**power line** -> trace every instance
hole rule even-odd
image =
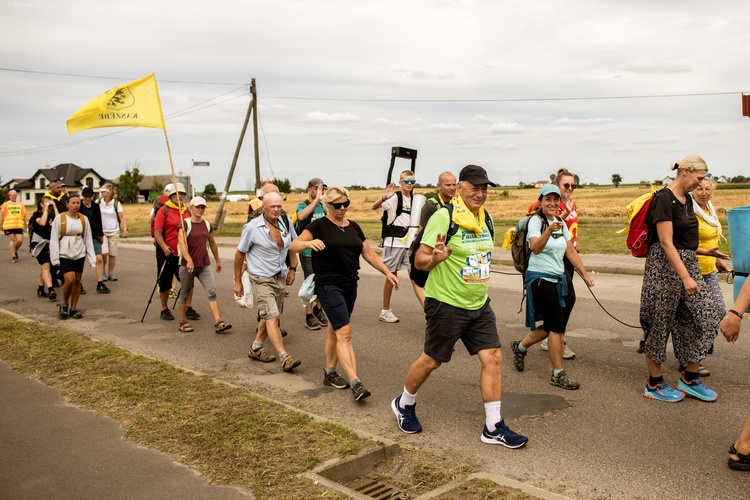
[[[481,103],[504,102],[537,102],[560,101],[605,100],[638,99],[670,98],[681,97],[696,97],[730,95],[742,95],[743,91],[734,91],[732,92],[716,92],[681,94],[664,94],[642,95],[616,96],[561,97],[541,98],[510,98],[488,99],[394,99],[350,98],[301,97],[299,96],[265,96],[264,99],[299,100],[314,101],[353,102],[374,102],[397,103]]]
[[[86,142],[99,140],[114,135],[130,131],[139,127],[127,127],[111,132],[96,136],[64,143],[23,149],[0,152],[0,158],[16,156],[21,156],[71,147]],[[224,96],[225,96],[245,87],[244,83],[243,85],[230,91],[184,109],[167,115],[165,118],[176,118],[217,106],[236,99],[244,97],[246,94],[240,94],[209,105],[203,105]]]
[[[598,100],[645,99],[650,99],[684,97],[699,97],[744,94],[744,91],[731,91],[729,92],[716,92],[673,94],[659,94],[608,96],[553,97],[547,98],[494,98],[472,99],[390,99],[356,98],[316,97],[302,96],[266,96],[261,99],[303,100],[314,101],[349,102],[379,102],[402,103],[480,103],[503,102],[536,102],[559,101]],[[132,80],[132,77],[117,77],[40,71],[9,68],[0,68],[0,71],[43,75],[127,81]],[[215,85],[224,85],[245,86],[247,83],[167,80],[160,80],[160,82],[182,84]]]
[[[129,81],[138,78],[128,77],[116,77],[95,75],[75,74],[71,73],[51,72],[28,70],[9,68],[0,68],[0,71],[8,72],[56,76],[72,77],[77,78],[102,79],[106,80]],[[167,83],[184,84],[213,85],[224,85],[243,86],[247,83],[219,82],[187,81],[173,80],[165,80],[159,79],[159,82]]]

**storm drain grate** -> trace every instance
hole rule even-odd
[[[391,499],[395,500],[399,499],[404,500],[408,498],[407,496],[402,496],[401,492],[386,484],[379,481],[369,480],[363,480],[365,481],[358,482],[353,485],[355,490],[374,499],[381,500]]]

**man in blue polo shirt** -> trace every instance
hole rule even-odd
[[[302,363],[286,353],[279,324],[279,317],[283,309],[286,286],[294,283],[298,261],[296,253],[289,253],[290,263],[287,268],[286,259],[289,246],[297,236],[290,220],[281,216],[282,208],[282,199],[278,193],[271,192],[263,195],[263,215],[253,219],[244,226],[234,259],[234,294],[241,297],[244,293],[241,279],[243,268],[243,263],[247,265],[254,296],[260,319],[255,339],[247,357],[263,362],[274,362],[277,357],[267,354],[263,347],[263,342],[267,337],[279,356],[284,371],[291,372]]]

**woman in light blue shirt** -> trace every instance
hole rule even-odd
[[[569,390],[579,389],[580,384],[568,377],[562,368],[564,345],[564,336],[572,305],[568,300],[568,287],[563,260],[566,256],[590,288],[594,284],[593,280],[589,277],[573,244],[568,229],[563,221],[555,215],[559,208],[561,196],[557,185],[548,184],[541,189],[539,200],[541,205],[537,213],[530,216],[527,236],[531,254],[525,275],[527,319],[526,324],[531,331],[522,341],[514,341],[511,345],[514,356],[514,367],[519,371],[523,371],[525,366],[524,359],[529,347],[548,338],[550,361],[553,369],[550,384]],[[540,320],[542,324],[537,327],[536,322]]]

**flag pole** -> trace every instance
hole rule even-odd
[[[185,226],[182,216],[183,211],[182,208],[183,203],[179,196],[179,192],[177,192],[177,186],[176,177],[170,145],[166,128],[166,125],[163,129],[169,159],[171,171],[172,181],[174,188],[178,195],[177,199],[178,201],[178,209],[179,215],[181,219],[181,226]]]

